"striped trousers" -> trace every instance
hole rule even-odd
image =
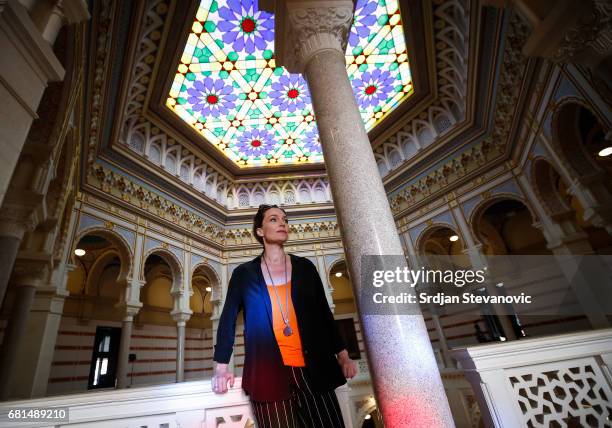
[[[290,366],[291,374],[291,397],[287,400],[268,402],[258,402],[251,400],[252,409],[255,416],[258,428],[345,428],[339,404],[334,391],[320,393],[313,390],[305,368]]]

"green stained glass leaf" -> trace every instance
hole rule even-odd
[[[211,33],[216,29],[216,25],[211,21],[206,21],[204,24],[204,28],[207,32]]]

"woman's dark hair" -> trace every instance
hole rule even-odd
[[[274,204],[273,205],[265,204],[261,204],[259,207],[257,212],[254,217],[253,221],[253,225],[252,232],[255,238],[260,244],[264,244],[263,238],[256,234],[257,229],[262,227],[265,213],[268,210],[272,208],[278,208],[282,210],[286,216],[286,211],[282,208],[281,208]]]

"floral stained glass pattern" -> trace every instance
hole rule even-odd
[[[242,167],[323,162],[323,158],[307,83],[301,75],[289,74],[284,68],[276,66],[274,54],[274,15],[257,9],[257,0],[201,0],[193,25],[166,102],[167,106],[230,159]],[[346,52],[347,71],[366,129],[371,130],[395,108],[412,94],[413,89],[398,0],[358,0]]]

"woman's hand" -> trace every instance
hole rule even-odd
[[[211,380],[212,389],[215,393],[220,394],[226,393],[228,390],[227,384],[229,380],[230,387],[233,387],[235,378],[234,374],[228,370],[228,364],[216,363],[215,373]]]
[[[341,352],[337,354],[337,359],[338,363],[342,369],[345,378],[349,379],[354,377],[357,373],[357,367],[356,362],[349,358],[347,349],[341,351]]]

